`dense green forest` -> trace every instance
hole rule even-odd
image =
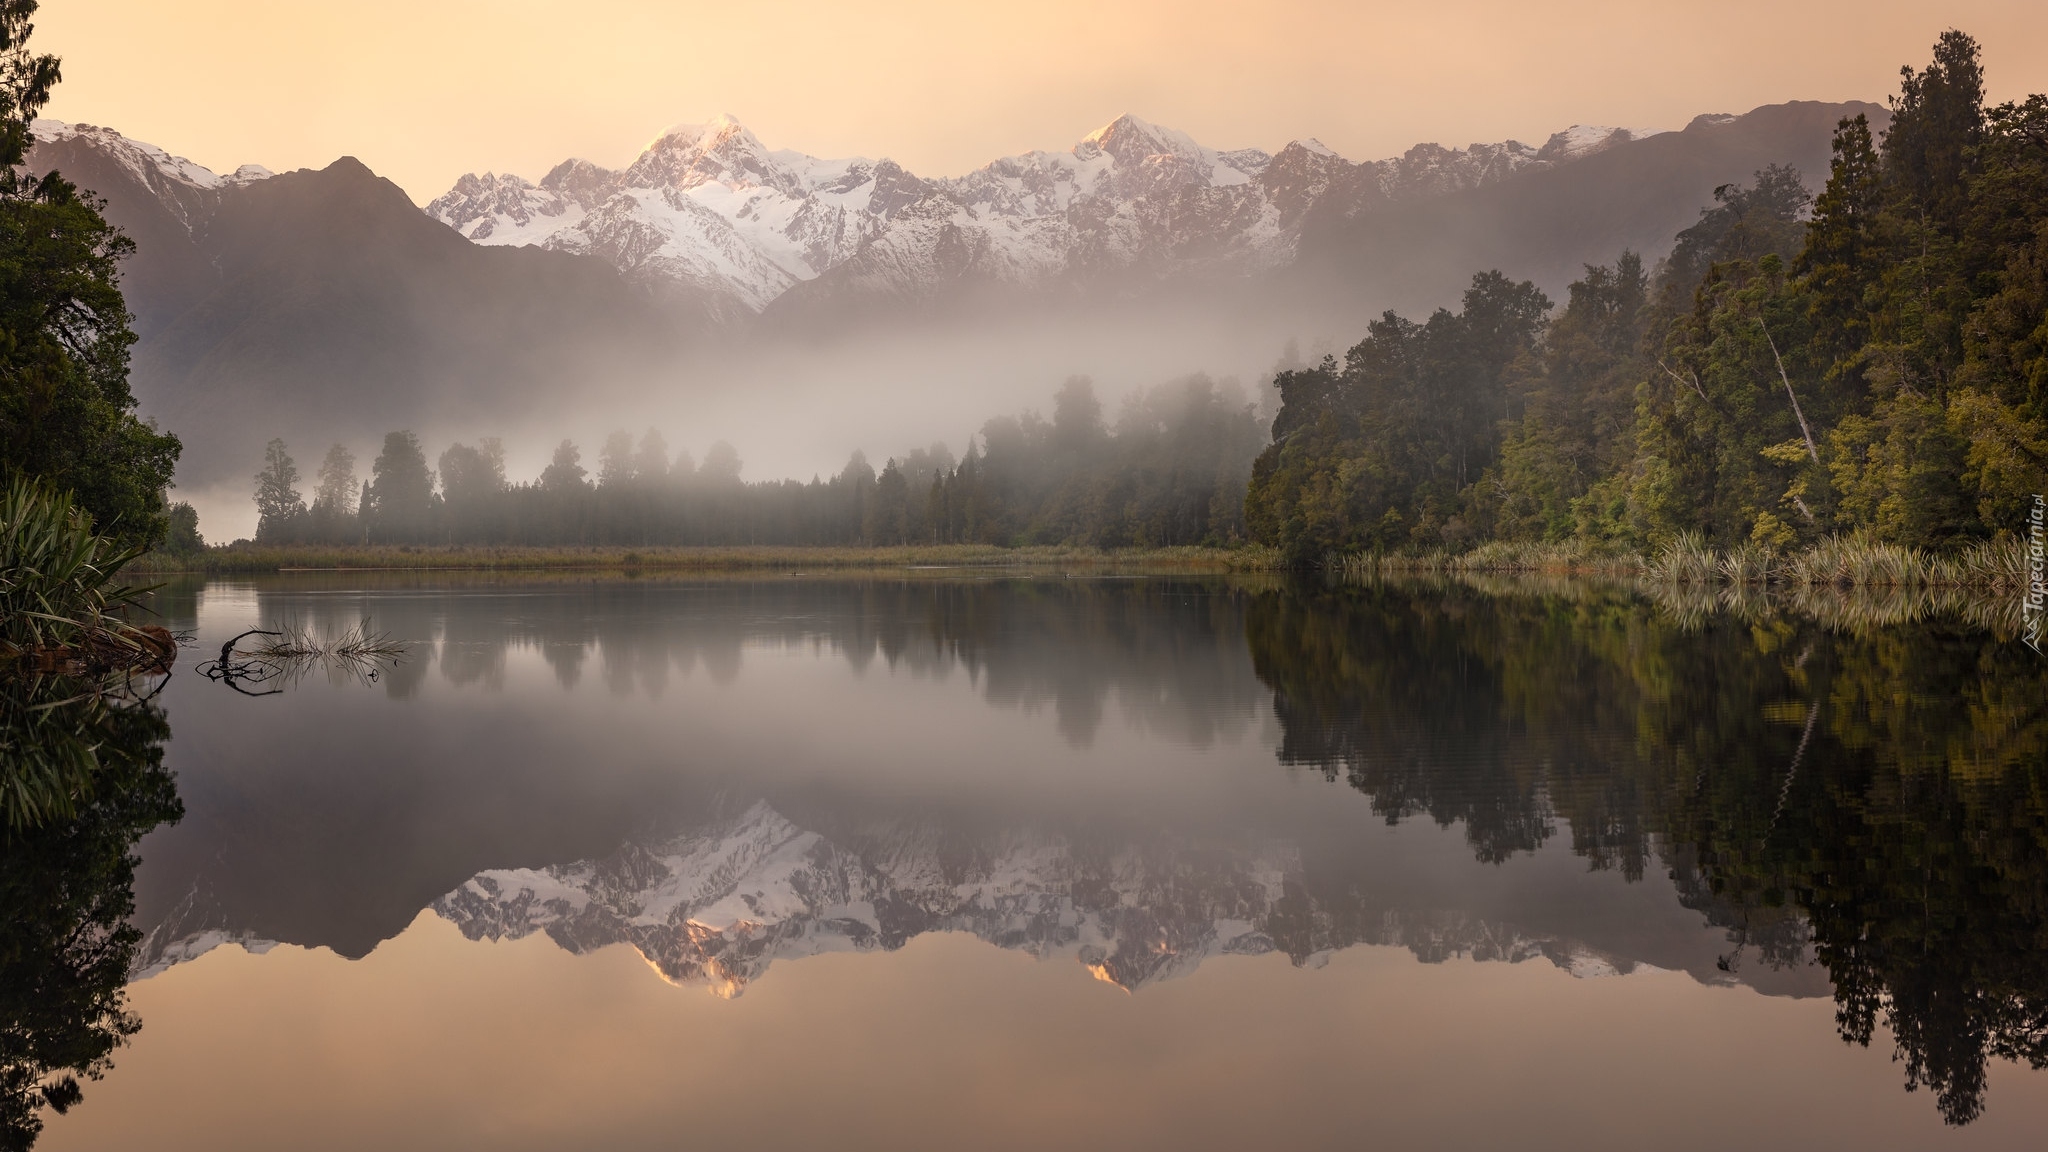
[[[879,472],[860,451],[831,479],[744,482],[737,450],[721,441],[698,464],[686,451],[671,455],[659,431],[614,433],[603,443],[593,476],[576,444],[562,440],[549,465],[529,484],[507,480],[502,443],[495,439],[450,445],[432,465],[412,432],[389,433],[365,480],[358,479],[356,458],[342,445],[331,447],[318,470],[310,501],[301,493],[301,473],[286,444],[272,440],[255,483],[259,542],[565,545],[1080,543],[1104,547],[1234,543],[1245,539],[1242,493],[1264,435],[1254,408],[1237,387],[1198,376],[1143,391],[1127,400],[1112,427],[1088,379],[1072,378],[1058,391],[1050,420],[1034,412],[988,420],[959,460],[941,443],[886,460]]]
[[[1838,126],[1826,188],[1812,198],[1796,172],[1773,166],[1746,186],[1727,186],[1654,272],[1632,253],[1585,272],[1555,316],[1542,292],[1492,271],[1475,277],[1459,311],[1441,310],[1420,323],[1386,313],[1344,357],[1278,376],[1282,407],[1251,481],[1246,513],[1252,535],[1301,563],[1340,551],[1461,549],[1491,539],[1649,550],[1690,534],[1717,548],[1749,544],[1779,552],[1851,531],[1894,544],[1937,549],[2022,531],[2048,470],[2048,97],[1986,108],[1977,44],[1954,30],[1941,36],[1930,65],[1905,75],[1884,131],[1859,116]]]

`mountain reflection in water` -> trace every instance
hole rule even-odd
[[[1220,955],[1277,953],[1308,967],[1353,944],[1400,945],[1422,959],[1543,960],[1582,976],[1658,967],[1782,996],[1833,995],[1842,1038],[1866,1046],[1888,1032],[1909,1088],[1927,1087],[1953,1125],[1983,1110],[1988,1060],[2048,1064],[2048,665],[1977,624],[1937,621],[1861,627],[1752,604],[1740,612],[1671,612],[1624,588],[1484,589],[1457,582],[1340,585],[1269,580],[856,579],[434,583],[356,578],[174,588],[169,609],[208,635],[285,620],[332,633],[368,617],[412,650],[377,685],[307,683],[270,702],[174,683],[172,759],[192,815],[146,840],[136,922],[148,932],[135,971],[152,975],[226,942],[320,946],[363,957],[429,907],[474,941],[544,935],[574,953],[628,943],[666,978],[736,995],[780,961],[827,951],[893,951],[924,932],[965,932],[1003,948],[1085,964],[1098,978],[1138,991]]]

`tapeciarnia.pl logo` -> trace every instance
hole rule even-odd
[[[2029,580],[2023,604],[2024,641],[2038,653],[2042,654],[2041,642],[2044,614],[2048,609],[2048,539],[2044,539],[2044,533],[2048,533],[2048,502],[2042,494],[2036,494],[2029,519]]]

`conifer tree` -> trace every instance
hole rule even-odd
[[[434,475],[428,468],[425,455],[415,434],[409,431],[387,433],[381,452],[372,465],[372,480],[368,489],[371,514],[369,527],[372,537],[379,542],[416,543],[427,539],[432,514]]]

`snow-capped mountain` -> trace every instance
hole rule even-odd
[[[1459,955],[1515,962],[1541,956],[1580,977],[1627,972],[1633,964],[1560,939],[1530,938],[1471,916],[1326,908],[1310,893],[1299,852],[1279,843],[1246,852],[1170,842],[1086,844],[1065,836],[1011,832],[990,843],[962,844],[939,828],[915,823],[865,829],[838,840],[798,827],[763,802],[726,821],[645,846],[629,844],[607,858],[556,867],[484,871],[434,903],[434,910],[475,940],[518,939],[539,931],[578,955],[619,942],[631,944],[670,982],[702,985],[721,997],[736,996],[778,960],[837,951],[893,950],[924,931],[958,931],[1042,958],[1073,958],[1102,980],[1129,990],[1191,972],[1212,955],[1286,952],[1298,964],[1319,965],[1333,950],[1358,943],[1402,944],[1429,961]]]
[[[148,190],[188,229],[200,223],[221,188],[257,182],[274,174],[258,164],[244,164],[228,175],[218,174],[188,159],[171,154],[155,145],[131,139],[110,128],[38,118],[30,127],[39,146],[50,147],[73,142],[101,153]]]
[[[1559,165],[1650,134],[1641,130],[1573,126],[1536,148],[1513,141],[1454,149],[1424,143],[1395,158],[1354,165],[1312,139],[1290,143],[1275,156],[1253,148],[1217,152],[1176,131],[1123,115],[1063,152],[1037,151],[1002,158],[959,178],[923,180],[889,159],[824,159],[768,147],[730,115],[703,124],[670,127],[623,171],[568,159],[535,182],[511,174],[468,174],[427,206],[427,213],[479,245],[536,247],[596,256],[641,284],[684,287],[726,319],[760,312],[798,284],[831,277],[818,291],[923,296],[963,281],[1040,289],[1081,286],[1132,273],[1151,279],[1202,268],[1239,272],[1274,268],[1291,260],[1301,218],[1320,206],[1348,215],[1381,203],[1438,196],[1483,186],[1530,168]],[[271,171],[253,163],[225,175],[105,127],[40,119],[33,127],[41,148],[90,148],[146,190],[190,233],[214,211],[222,190],[270,178]]]
[[[614,172],[580,160],[565,161],[536,183],[514,175],[467,174],[426,210],[478,244],[537,246],[596,255],[643,282],[685,284],[729,303],[734,314],[757,313],[801,283],[820,281],[808,294],[929,295],[961,282],[1035,289],[1084,288],[1134,274],[1148,280],[1193,270],[1260,271],[1290,261],[1301,220],[1309,211],[1334,202],[1338,212],[1480,187],[1529,168],[1559,165],[1654,132],[1574,126],[1537,148],[1515,142],[1450,149],[1428,143],[1392,159],[1354,165],[1314,140],[1292,142],[1276,156],[1257,149],[1213,151],[1185,134],[1126,115],[1062,152],[1038,151],[1002,158],[956,179],[921,179],[890,160],[828,160],[767,148],[731,116],[665,131],[629,168]]]
[[[513,175],[466,175],[426,210],[479,244],[537,246],[598,256],[645,283],[684,283],[727,299],[744,312],[757,312],[787,288],[843,261],[903,208],[929,193],[927,186],[889,160],[820,160],[795,152],[770,150],[732,117],[722,116],[706,124],[669,127],[629,168],[614,172],[580,160],[564,161],[535,184]]]
[[[60,143],[69,139],[78,139],[114,158],[146,187],[163,195],[180,195],[177,189],[220,189],[228,184],[249,184],[275,174],[260,164],[246,164],[224,176],[181,156],[173,156],[153,144],[126,137],[111,127],[38,119],[28,127],[39,143]]]

